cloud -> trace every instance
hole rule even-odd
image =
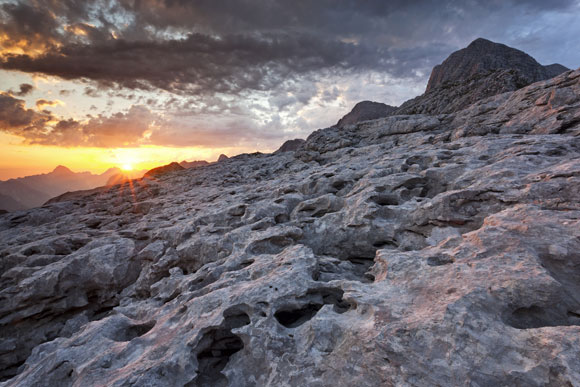
[[[280,144],[287,135],[279,123],[272,119],[260,125],[257,121],[248,115],[224,114],[218,116],[210,114],[183,115],[169,116],[158,129],[151,133],[150,142],[157,145],[170,146],[221,147],[227,146],[234,147],[240,147],[269,148]]]
[[[36,101],[36,105],[37,109],[42,110],[44,107],[49,106],[49,107],[62,106],[66,104],[63,101],[59,100],[50,100],[40,99]]]
[[[25,96],[29,94],[33,91],[34,87],[33,85],[25,83],[21,83],[19,87],[19,91],[18,92],[14,92],[10,91],[10,94],[17,96],[21,96],[19,97]]]
[[[139,146],[146,142],[146,135],[155,122],[156,116],[147,109],[141,106],[133,106],[125,113],[116,113],[110,116],[99,115],[83,122],[72,119],[58,121],[45,136],[26,140],[30,144],[51,145],[70,147],[100,147],[104,148],[131,147]]]
[[[97,82],[102,89],[113,86],[147,90],[160,89],[182,94],[205,95],[216,93],[238,94],[248,91],[273,89],[289,78],[302,79],[305,75],[330,70],[340,72],[381,71],[397,77],[427,79],[430,68],[452,51],[487,31],[497,35],[498,25],[509,25],[541,12],[564,12],[577,6],[577,0],[541,1],[537,0],[494,2],[480,0],[436,2],[425,0],[415,2],[372,0],[357,2],[346,0],[295,1],[273,0],[252,2],[228,0],[217,1],[145,0],[90,1],[70,0],[63,2],[38,0],[31,4],[5,4],[1,6],[4,24],[0,29],[0,36],[6,36],[0,61],[0,66],[5,69],[57,76],[66,79],[83,79]]]
[[[2,131],[28,139],[33,139],[43,135],[46,131],[47,125],[53,118],[50,114],[43,112],[37,112],[31,109],[27,109],[24,100],[18,99],[6,93],[0,92],[0,130]]]
[[[118,39],[95,45],[71,45],[36,56],[11,54],[3,56],[2,65],[4,69],[51,75],[67,79],[90,79],[98,82],[102,88],[114,85],[129,88],[149,89],[158,88],[178,93],[195,94],[230,93],[235,94],[243,91],[272,89],[290,77],[331,68],[349,70],[389,66],[382,58],[390,55],[386,52],[380,55],[380,48],[340,42],[302,34],[279,33],[215,36],[191,33],[186,39],[165,41],[132,42]],[[87,87],[87,95],[95,94],[88,92],[95,89]]]
[[[148,141],[146,135],[159,117],[142,106],[133,106],[125,113],[120,112],[109,116],[100,115],[81,122],[71,118],[67,119],[61,119],[44,110],[38,111],[26,108],[25,101],[15,98],[9,94],[0,92],[0,131],[21,137],[28,144],[51,145],[70,147],[101,147],[106,148],[115,147],[138,146]],[[38,107],[58,103],[57,101],[47,101],[41,100],[36,102]]]

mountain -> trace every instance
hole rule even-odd
[[[118,168],[112,168],[99,175],[95,175],[88,172],[84,172],[76,173],[64,166],[59,165],[52,172],[45,174],[34,175],[0,182],[0,209],[11,211],[31,208],[41,206],[49,199],[68,191],[72,191],[83,190],[105,185],[110,177],[121,172]]]
[[[159,177],[173,172],[180,171],[186,169],[176,162],[172,162],[172,163],[162,166],[154,168],[148,171],[144,174],[144,177]]]
[[[515,91],[534,82],[552,78],[570,69],[558,64],[543,66],[526,53],[511,47],[484,39],[478,38],[466,47],[453,53],[441,64],[433,67],[425,93],[407,101],[397,108],[389,106],[381,111],[377,110],[375,115],[356,114],[357,108],[361,103],[364,108],[358,109],[373,111],[365,101],[356,105],[352,112],[348,114],[338,122],[337,127],[366,120],[395,115],[428,114],[432,115],[457,112],[484,98],[491,97],[502,93]]]
[[[0,376],[4,386],[449,386],[574,386],[580,384],[580,230],[580,69],[486,98],[450,113],[393,115],[344,126],[316,130],[293,152],[243,154],[203,168],[184,169],[178,165],[160,178],[134,180],[132,186],[118,185],[62,195],[43,207],[0,216]]]
[[[551,78],[570,69],[558,64],[543,66],[530,56],[522,51],[504,45],[480,38],[474,41],[467,47],[453,53],[441,64],[434,67],[425,93],[402,104],[393,114],[439,114],[459,111],[482,99],[503,93],[517,90],[534,82]]]
[[[0,194],[0,211],[8,211],[6,212],[18,211],[26,209],[26,206],[17,200],[12,197],[5,194]]]
[[[552,78],[562,73],[571,70],[566,67],[562,65],[558,64],[552,64],[550,65],[544,66],[545,70],[546,70],[547,78]]]
[[[291,152],[295,151],[299,149],[301,145],[305,143],[305,140],[301,139],[294,139],[292,140],[288,140],[284,142],[276,152],[278,153],[283,152]]]
[[[220,154],[220,155],[217,160],[217,162],[221,162],[229,159],[229,157],[228,156],[224,154]]]
[[[483,74],[499,70],[516,70],[526,80],[527,84],[551,78],[570,69],[558,64],[547,66],[542,66],[532,57],[521,51],[503,44],[493,42],[479,37],[466,47],[453,53],[441,64],[433,68],[426,90],[428,92],[449,82],[455,82],[468,79],[477,74]]]
[[[345,126],[354,124],[358,122],[380,118],[390,115],[396,108],[392,106],[377,102],[367,101],[363,101],[356,104],[353,109],[339,120],[336,126],[340,128]]]
[[[17,209],[25,209],[40,206],[53,196],[45,191],[35,189],[39,186],[38,179],[30,179],[30,185],[28,178],[20,178],[6,181],[0,182],[0,192],[5,198],[2,202],[1,209],[11,211],[9,203],[16,202],[18,203]]]
[[[203,160],[198,160],[189,162],[184,160],[178,164],[185,168],[194,168],[202,166],[209,165],[209,164],[207,161]]]

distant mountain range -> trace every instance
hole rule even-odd
[[[155,168],[149,171],[139,171],[125,172],[118,168],[111,168],[100,174],[93,174],[89,172],[74,172],[65,166],[59,165],[52,172],[12,179],[5,181],[0,181],[0,212],[10,212],[24,210],[44,205],[50,199],[68,192],[91,189],[102,186],[110,186],[124,183],[131,179],[140,178],[147,173],[154,175],[160,171],[165,171],[167,166]],[[207,161],[200,160],[189,162],[185,160],[179,163],[173,163],[169,165],[178,168],[193,168],[208,165]]]
[[[59,165],[50,173],[28,176],[4,181],[0,181],[0,210],[9,211],[18,211],[40,206],[51,198],[62,194],[69,191],[73,191],[89,189],[112,184],[123,179],[126,174],[118,168],[111,168],[101,174],[93,174],[89,172],[74,172],[65,166]],[[143,174],[132,173],[133,177],[139,177]]]

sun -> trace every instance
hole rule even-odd
[[[125,163],[121,165],[121,169],[124,171],[132,171],[134,169],[133,165],[128,163]]]

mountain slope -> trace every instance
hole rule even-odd
[[[10,196],[5,194],[0,194],[0,210],[2,210],[10,212],[14,211],[18,211],[26,209],[26,206],[22,204],[22,203]]]
[[[340,385],[510,385],[543,386],[577,385],[580,381],[580,254],[580,69],[520,89],[481,100],[460,111],[448,114],[391,116],[344,127],[317,130],[294,152],[240,155],[202,168],[184,169],[157,179],[140,179],[128,184],[64,196],[46,206],[17,214],[0,214],[0,331],[4,352],[0,352],[0,373],[7,385],[156,385],[222,386]]]
[[[351,111],[340,119],[336,125],[339,128],[347,125],[351,125],[361,121],[372,120],[390,115],[396,108],[392,106],[377,102],[367,101],[363,101],[356,104]]]
[[[0,194],[7,196],[20,203],[22,208],[19,209],[26,209],[40,206],[51,198],[59,195],[68,191],[84,190],[105,185],[111,177],[122,172],[117,168],[111,168],[99,175],[92,174],[88,172],[75,173],[66,167],[59,165],[52,172],[45,174],[34,175],[5,181],[0,181]],[[0,202],[0,209],[11,210],[2,206],[4,202]]]
[[[207,165],[209,164],[207,161],[203,160],[198,160],[189,162],[184,160],[178,164],[185,168],[193,168]]]
[[[358,103],[353,110],[338,122],[337,127],[343,127],[345,123],[351,124],[369,119],[375,119],[395,115],[422,114],[436,114],[451,113],[459,111],[482,99],[503,93],[517,90],[534,82],[551,78],[569,70],[560,64],[542,66],[533,58],[520,50],[479,38],[466,47],[453,53],[441,64],[433,68],[425,93],[407,101],[397,108],[389,106],[381,111],[374,111],[373,115],[355,115],[358,106],[365,103]]]
[[[477,38],[465,48],[452,53],[443,63],[434,67],[431,74],[426,90],[427,92],[448,82],[456,82],[470,78],[474,75],[499,70],[517,70],[528,84],[550,78],[570,69],[555,63],[547,68],[541,65],[532,57],[521,51],[499,43],[492,42],[482,38]]]

